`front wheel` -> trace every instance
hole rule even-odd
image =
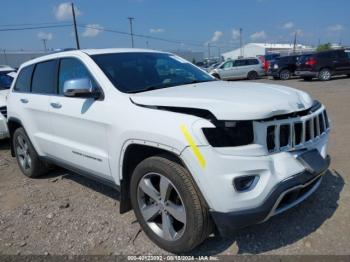
[[[331,72],[330,69],[326,68],[322,69],[319,73],[319,76],[318,77],[320,81],[326,81],[330,80],[332,75],[331,76]]]
[[[148,237],[160,247],[172,253],[180,253],[190,251],[202,242],[209,234],[211,230],[211,222],[209,216],[208,209],[198,193],[195,187],[188,171],[181,165],[165,157],[154,156],[146,159],[137,166],[134,171],[131,180],[131,201],[136,216],[141,226]]]
[[[214,78],[215,76],[215,78],[220,80],[221,79],[219,74],[216,74],[216,73],[212,75]]]

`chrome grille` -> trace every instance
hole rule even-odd
[[[6,119],[7,117],[7,107],[6,106],[4,107],[0,107],[0,112]]]
[[[272,120],[271,123],[266,123],[266,145],[269,152],[276,152],[280,151],[289,150],[301,147],[305,143],[310,142],[318,138],[327,132],[329,128],[329,121],[325,110],[321,110],[320,112],[313,113],[309,115],[292,119],[289,118],[284,120],[281,120],[275,123]]]

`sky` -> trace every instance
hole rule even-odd
[[[239,46],[239,28],[242,28],[242,38],[244,43],[252,42],[275,43],[292,43],[296,32],[298,43],[312,45],[329,42],[350,45],[350,0],[344,0],[233,0],[220,0],[214,1],[201,0],[74,0],[81,48],[131,47],[130,33],[128,17],[134,17],[133,24],[135,47],[168,50],[180,50],[207,51],[209,42],[213,53],[231,50]],[[70,3],[65,1],[51,0],[1,0],[0,30],[0,49],[13,50],[43,50],[43,39],[46,39],[47,47],[51,49],[75,47]],[[26,30],[7,30],[40,26],[52,26],[45,28]]]

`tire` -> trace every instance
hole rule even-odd
[[[212,231],[212,224],[207,206],[202,198],[198,193],[189,173],[184,167],[166,157],[159,156],[155,156],[146,159],[137,165],[132,175],[130,188],[132,205],[136,216],[142,228],[148,237],[161,248],[170,252],[178,254],[190,251],[204,241]],[[163,224],[164,220],[169,222],[171,230]],[[162,187],[168,190],[160,190],[162,183]],[[151,207],[154,212],[145,212],[150,210]],[[174,205],[176,202],[176,208],[171,209]],[[176,220],[173,214],[177,216]]]
[[[312,77],[303,77],[303,80],[306,81],[312,81]]]
[[[326,68],[322,68],[324,69],[321,69],[318,75],[318,79],[321,81],[329,81],[331,79],[332,75],[330,69]]]
[[[247,78],[249,80],[253,80],[257,79],[258,75],[259,74],[255,71],[252,71],[248,73]]]
[[[213,74],[212,76],[218,79],[221,79],[219,74]]]
[[[12,142],[18,164],[22,173],[26,176],[30,178],[34,178],[42,175],[46,173],[49,168],[47,164],[40,159],[28,137],[24,129],[22,128],[17,128],[14,133]]]
[[[289,80],[291,76],[291,74],[289,70],[287,69],[283,69],[279,74],[279,78],[282,80]]]

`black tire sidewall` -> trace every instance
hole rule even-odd
[[[194,200],[187,187],[174,168],[152,157],[143,161],[135,169],[131,181],[130,196],[135,215],[137,217],[138,221],[148,237],[160,247],[168,251],[175,253],[182,253],[191,250],[197,238],[196,235],[201,235],[203,232],[196,232],[196,225],[202,220],[201,215],[193,206],[194,201],[199,201],[199,198]],[[152,172],[161,174],[172,182],[180,195],[186,210],[186,227],[184,233],[180,239],[173,241],[166,241],[154,233],[149,227],[143,218],[138,206],[137,197],[138,184],[141,178],[146,174]]]

